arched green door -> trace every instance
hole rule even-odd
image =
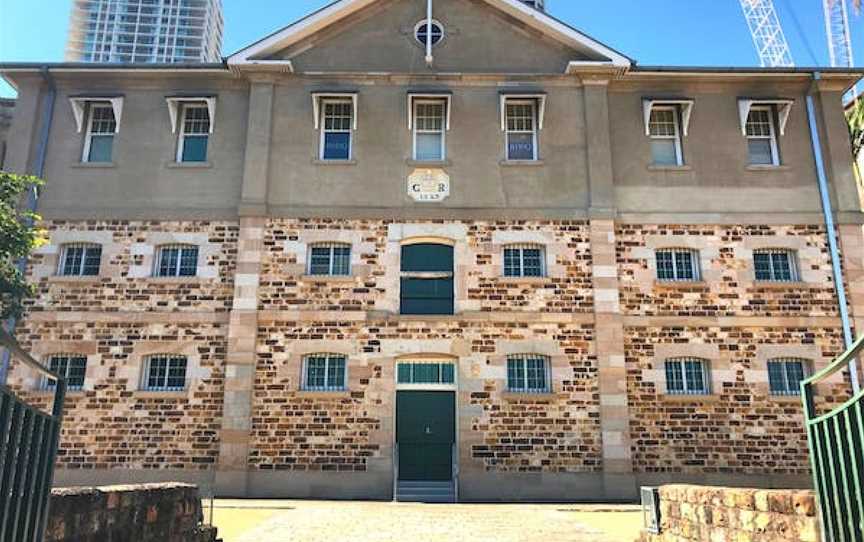
[[[399,446],[399,481],[448,481],[452,479],[452,447],[455,442],[455,393],[444,391],[397,391],[397,442]]]

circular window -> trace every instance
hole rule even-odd
[[[415,27],[415,37],[418,42],[425,47],[427,43],[427,40],[431,39],[431,43],[433,46],[438,44],[443,39],[444,35],[443,26],[437,21],[433,20],[431,24],[431,32],[430,30],[428,20],[421,20]]]

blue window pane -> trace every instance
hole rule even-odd
[[[748,142],[749,162],[753,165],[771,165],[774,163],[772,150],[770,140],[764,139],[750,139]]]
[[[540,249],[523,249],[523,269],[524,267],[523,275],[527,277],[539,277],[543,275],[542,253]]]
[[[534,151],[533,134],[512,133],[508,135],[508,160],[534,160]]]
[[[504,275],[508,277],[517,277],[521,275],[520,262],[520,251],[517,249],[504,249]]]
[[[442,153],[442,134],[420,134],[418,133],[416,137],[416,159],[419,161],[429,161],[440,160],[443,158]]]
[[[754,253],[754,263],[756,279],[759,280],[770,281],[774,279],[771,269],[771,255],[768,253]]]
[[[673,260],[673,252],[669,251],[665,251],[656,253],[657,268],[658,280],[675,280],[676,278]]]
[[[455,381],[455,365],[451,364],[443,364],[442,369],[441,382],[445,384],[453,384]]]
[[[769,384],[771,392],[777,394],[784,394],[787,392],[787,388],[785,379],[783,363],[781,362],[768,362]]]
[[[207,158],[207,149],[209,136],[203,135],[197,135],[195,136],[185,136],[182,157],[182,162],[206,162]]]
[[[350,159],[350,145],[351,133],[325,133],[324,140],[323,160],[346,160]]]
[[[670,139],[656,139],[651,141],[651,148],[653,164],[658,165],[677,165],[678,161],[677,156],[675,141]]]
[[[668,361],[666,364],[667,391],[671,393],[684,393],[684,381],[682,365],[680,361]]]
[[[114,135],[92,135],[87,162],[103,163],[108,163],[112,161],[112,155]]]

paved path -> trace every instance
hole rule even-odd
[[[638,533],[637,513],[633,507],[601,509],[560,505],[434,505],[395,503],[294,501],[278,501],[280,507],[265,519],[229,542],[524,542],[632,542]],[[219,501],[216,509],[232,509],[232,514],[243,514],[243,508],[258,509],[269,507],[266,501]],[[622,529],[622,522],[628,525]]]

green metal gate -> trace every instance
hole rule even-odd
[[[864,467],[864,390],[839,407],[824,415],[817,415],[814,403],[815,385],[833,375],[846,369],[850,363],[857,359],[864,346],[864,335],[852,347],[829,366],[802,383],[802,397],[804,402],[806,427],[816,491],[818,495],[822,521],[826,542],[864,542]]]
[[[52,410],[50,414],[25,403],[4,385],[0,385],[0,542],[42,542],[48,516],[48,509],[55,461],[59,440],[66,383],[58,375],[45,368],[20,348],[13,338],[0,325],[0,346],[7,348],[16,360],[30,367],[46,378],[53,381],[54,395]]]

